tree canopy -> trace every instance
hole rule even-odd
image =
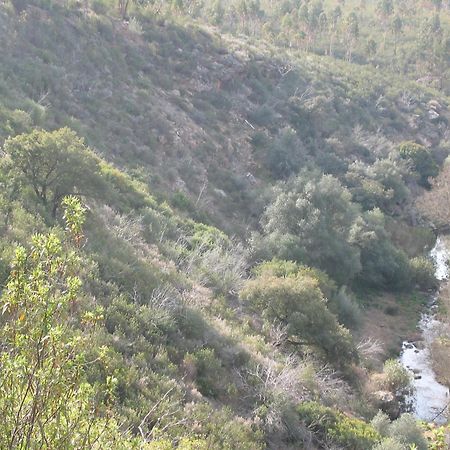
[[[69,127],[53,131],[37,130],[10,138],[4,143],[4,149],[7,160],[5,165],[9,171],[11,178],[19,183],[22,188],[31,188],[38,199],[44,206],[48,207],[54,218],[63,198],[68,195],[94,196],[99,194],[104,187],[104,182],[100,173],[100,160]]]
[[[359,259],[359,249],[352,244],[350,237],[351,229],[358,215],[358,207],[353,203],[351,194],[337,179],[330,175],[322,175],[316,172],[309,173],[304,170],[299,176],[284,185],[280,185],[273,203],[269,205],[262,219],[262,225],[264,232],[263,242],[270,248],[270,243],[278,242],[273,254],[283,259],[290,259],[320,268],[341,283],[349,281],[361,269]]]
[[[343,366],[354,360],[356,356],[356,352],[352,344],[350,333],[338,323],[337,318],[327,309],[327,302],[320,288],[320,282],[310,274],[302,270],[296,274],[284,277],[278,277],[266,272],[255,279],[249,281],[241,293],[241,297],[250,303],[255,310],[262,311],[265,318],[273,325],[281,324],[287,327],[287,342],[294,345],[311,345],[323,352],[329,360]]]

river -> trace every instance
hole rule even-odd
[[[436,292],[430,299],[427,309],[421,316],[418,326],[422,336],[421,340],[413,342],[407,341],[403,342],[403,347],[400,359],[401,363],[412,372],[414,378],[413,385],[414,391],[409,400],[411,405],[412,411],[417,418],[430,422],[441,423],[446,423],[446,414],[437,415],[448,406],[450,400],[449,389],[437,381],[432,365],[430,354],[430,348],[442,325],[436,318],[437,299],[440,293]],[[430,255],[435,265],[435,276],[440,282],[449,279],[449,268],[448,264],[449,252],[443,241],[438,237],[434,248],[430,251]]]

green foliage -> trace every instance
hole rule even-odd
[[[273,259],[270,261],[266,261],[254,267],[252,270],[253,275],[260,277],[263,276],[287,277],[308,276],[318,281],[320,289],[324,294],[326,298],[330,299],[337,292],[337,287],[333,280],[325,273],[318,269],[302,265],[292,261],[288,261],[277,259]]]
[[[300,274],[295,277],[282,278],[271,275],[264,275],[248,282],[240,294],[242,299],[249,302],[255,311],[261,311],[263,316],[272,324],[282,324],[287,326],[288,343],[296,345],[312,345],[319,349],[325,354],[327,359],[338,365],[344,366],[356,359],[356,354],[348,330],[338,324],[336,317],[327,309],[326,302],[320,289],[318,280],[309,275]]]
[[[437,426],[434,424],[422,424],[426,432],[426,436],[428,440],[428,448],[431,450],[445,450],[447,446],[450,429],[450,425]]]
[[[286,128],[279,131],[277,135],[274,139],[268,146],[264,160],[267,166],[275,178],[280,179],[286,178],[293,173],[296,173],[306,161],[306,155],[301,142],[295,130],[291,128]]]
[[[384,384],[387,389],[396,395],[402,395],[406,393],[410,390],[411,386],[411,376],[407,369],[403,367],[399,361],[392,359],[388,359],[384,364],[383,370],[384,380]]]
[[[422,145],[412,142],[404,142],[399,145],[398,150],[402,157],[411,161],[415,170],[419,175],[421,184],[426,187],[430,187],[429,180],[430,177],[434,177],[438,175],[439,169],[430,152]]]
[[[225,388],[222,384],[223,379],[220,375],[223,371],[221,364],[215,355],[214,350],[205,348],[192,355],[186,354],[183,361],[185,367],[195,371],[195,379],[200,391],[203,395],[215,397]]]
[[[357,277],[358,283],[362,285],[377,288],[395,290],[400,290],[411,289],[411,267],[407,256],[403,250],[396,248],[390,240],[386,231],[386,221],[382,212],[378,208],[363,214],[362,216],[355,224],[352,231],[352,241],[360,247],[362,270]]]
[[[64,209],[64,218],[66,225],[66,230],[69,235],[75,243],[79,244],[82,237],[82,231],[83,225],[85,221],[85,216],[86,210],[75,196],[67,196],[62,200],[62,205]]]
[[[392,423],[389,429],[389,435],[396,438],[400,442],[407,445],[415,445],[418,450],[424,450],[428,449],[427,441],[424,437],[422,432],[416,420],[412,415],[408,414],[403,414],[401,417],[394,421]]]
[[[35,130],[28,134],[23,134],[7,140],[3,146],[9,163],[10,178],[17,179],[23,188],[31,188],[37,198],[45,207],[49,207],[54,218],[63,198],[68,195],[99,196],[104,188],[103,180],[100,175],[99,159],[90,150],[85,147],[82,139],[77,137],[75,133],[67,128],[63,128],[53,132]]]
[[[420,256],[410,259],[410,266],[412,273],[412,279],[420,289],[426,290],[433,289],[437,288],[437,281],[434,274],[435,273],[435,269],[432,262],[427,258]]]
[[[0,355],[0,398],[0,447],[5,448],[41,448],[45,446],[52,448],[102,448],[106,445],[113,445],[115,422],[107,417],[103,419],[94,414],[95,400],[95,389],[82,379],[86,362],[83,350],[89,336],[87,332],[80,336],[70,327],[69,311],[79,296],[81,281],[76,275],[78,256],[75,251],[59,239],[54,232],[47,235],[35,235],[32,240],[32,247],[29,252],[23,247],[17,248],[10,278],[1,298],[2,318],[1,337],[3,345]],[[67,214],[74,228],[82,224],[82,217],[75,218],[68,209]],[[82,206],[73,199],[68,199],[66,203],[80,211]]]
[[[415,448],[419,450],[427,450],[429,447],[422,431],[417,421],[409,414],[404,414],[397,419],[391,422],[386,414],[379,411],[375,417],[371,421],[372,426],[384,437],[387,437],[377,446],[373,448],[377,450],[406,450],[411,448]]]
[[[182,192],[178,191],[176,192],[175,192],[171,200],[172,205],[177,208],[181,210],[189,211],[194,209],[194,206],[190,199]]]
[[[388,430],[389,425],[390,427],[391,421],[388,415],[382,411],[380,409],[376,415],[375,415],[371,421],[371,424],[379,434],[383,436],[387,436]]]
[[[300,176],[285,185],[281,186],[273,203],[267,208],[262,219],[262,224],[265,234],[261,243],[274,253],[270,256],[277,256],[283,259],[292,260],[305,263],[322,269],[338,282],[343,283],[348,282],[360,270],[359,249],[350,243],[350,230],[358,214],[358,207],[351,202],[351,194],[333,176],[302,172]]]
[[[346,288],[344,286],[339,289],[339,291],[332,297],[329,308],[338,315],[339,322],[350,329],[356,329],[361,325],[362,321],[362,315],[361,310],[358,304],[352,296],[348,293]]]
[[[346,174],[345,179],[354,200],[360,204],[365,210],[370,210],[376,207],[380,208],[384,211],[391,213],[401,204],[405,202],[409,197],[409,191],[404,180],[410,172],[403,161],[397,159],[391,155],[390,157],[377,159],[373,164],[369,165],[361,161],[356,161],[350,165]]]
[[[366,450],[371,448],[380,441],[380,436],[376,430],[370,425],[359,419],[349,417],[341,412],[331,408],[323,406],[315,402],[304,402],[297,407],[297,411],[300,419],[308,427],[317,433],[317,437],[322,443],[333,444],[340,447],[358,450]]]
[[[409,450],[410,446],[409,448],[407,447],[396,439],[394,438],[387,438],[385,439],[384,439],[378,444],[371,449],[374,450]]]
[[[106,199],[117,206],[121,210],[125,212],[132,210],[138,210],[147,207],[156,207],[156,203],[152,196],[150,195],[146,186],[133,179],[128,175],[102,160],[100,164],[101,175],[108,184],[108,189],[106,193],[104,193]]]
[[[94,437],[101,430],[96,448],[181,448],[254,449],[298,445],[302,428],[291,412],[290,395],[273,396],[283,414],[254,419],[254,409],[260,406],[252,388],[242,383],[247,363],[267,374],[276,373],[276,383],[295,387],[307,377],[289,369],[270,371],[285,360],[283,352],[297,348],[310,359],[311,395],[331,396],[330,402],[353,404],[346,388],[330,395],[314,372],[317,363],[332,363],[349,375],[351,363],[357,363],[351,337],[343,326],[355,326],[361,319],[350,288],[402,289],[415,285],[430,286],[429,267],[417,257],[423,246],[410,253],[400,242],[385,216],[395,216],[395,224],[407,219],[418,181],[410,157],[401,158],[395,144],[402,139],[432,142],[431,154],[439,154],[448,114],[446,98],[424,84],[448,88],[446,50],[447,9],[442,8],[438,18],[422,7],[419,28],[417,11],[405,12],[394,2],[394,11],[377,15],[371,2],[325,2],[267,1],[165,2],[161,1],[69,3],[34,0],[32,8],[16,0],[16,15],[7,3],[0,10],[0,138],[0,145],[7,141],[0,163],[0,281],[17,275],[9,269],[16,241],[26,246],[30,236],[38,231],[48,237],[48,225],[60,220],[61,193],[85,195],[88,207],[84,233],[80,226],[85,213],[75,196],[64,201],[67,238],[59,228],[52,233],[61,241],[61,254],[73,252],[79,260],[76,275],[85,286],[71,303],[56,308],[55,325],[65,332],[56,337],[81,360],[65,373],[69,397],[61,410],[73,412],[76,399],[80,426],[73,439],[85,433],[88,420]],[[248,254],[240,240],[254,229],[267,204],[273,179],[285,179],[262,220],[263,236],[253,254],[258,265],[240,300],[235,296],[247,278]],[[340,446],[361,438],[358,426],[342,422],[328,446]],[[48,171],[56,161],[66,175],[48,185]],[[64,297],[68,290],[63,278],[49,290]],[[120,435],[116,423],[151,442]],[[18,387],[25,363],[17,372],[5,371]],[[33,162],[35,171],[23,173],[24,161]],[[426,159],[418,159],[418,168],[429,170]],[[411,73],[416,79],[425,75],[420,84],[407,81]],[[71,130],[86,138],[96,155]],[[416,29],[422,29],[423,45],[417,42]],[[156,199],[169,199],[178,212]],[[280,335],[280,348],[267,342]],[[53,396],[63,392],[59,378]],[[219,227],[195,223],[185,215]],[[210,20],[217,28],[203,27]],[[237,39],[223,32],[240,33]],[[306,51],[332,56],[323,58]],[[270,377],[255,383],[270,383]],[[61,262],[61,279],[66,269]]]

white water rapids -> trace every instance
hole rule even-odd
[[[432,365],[430,354],[430,348],[433,341],[438,335],[442,325],[436,318],[437,301],[439,293],[437,292],[431,298],[427,309],[422,315],[418,326],[421,333],[422,339],[417,342],[403,341],[403,349],[400,358],[401,364],[412,372],[414,377],[413,386],[414,390],[410,399],[412,411],[417,418],[430,422],[441,423],[446,423],[446,407],[450,400],[449,389],[437,381]],[[449,278],[449,268],[448,263],[449,253],[443,241],[439,237],[434,247],[429,254],[435,265],[435,276],[440,282]]]

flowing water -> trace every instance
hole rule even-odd
[[[413,385],[414,391],[410,399],[412,411],[417,418],[430,422],[441,423],[446,422],[446,407],[450,400],[449,389],[438,382],[434,373],[430,356],[430,346],[443,325],[436,318],[438,292],[431,297],[426,311],[422,315],[419,323],[419,327],[422,337],[420,341],[413,342],[407,341],[403,342],[403,349],[400,358],[401,363],[413,373],[414,379]],[[439,237],[430,253],[435,265],[435,276],[440,282],[449,279],[449,269],[448,265],[449,253],[443,242]]]

